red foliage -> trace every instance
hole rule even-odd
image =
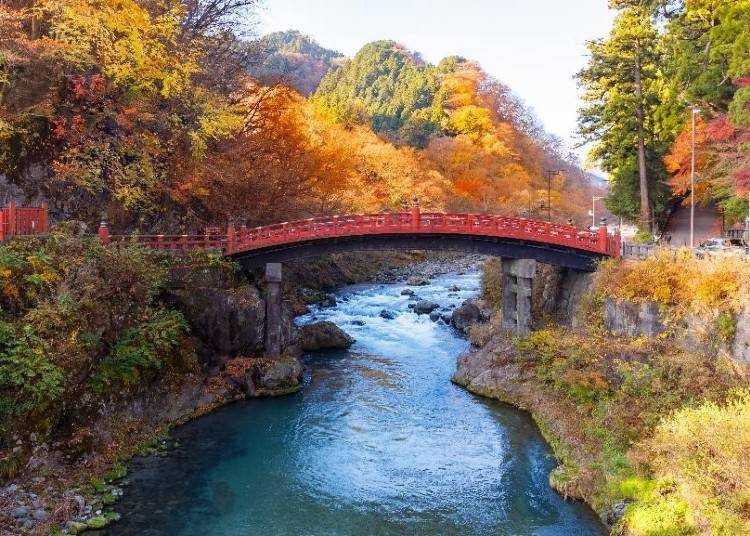
[[[733,178],[736,191],[740,194],[744,194],[750,191],[750,168],[745,168],[737,171],[733,174]]]
[[[713,141],[723,142],[731,139],[736,133],[736,127],[732,124],[727,115],[722,115],[707,124],[706,133],[709,139]]]

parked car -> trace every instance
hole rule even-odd
[[[703,241],[697,249],[696,254],[701,258],[705,256],[718,255],[741,255],[746,254],[746,249],[741,246],[735,245],[730,239],[722,238],[710,238]]]

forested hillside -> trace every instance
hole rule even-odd
[[[729,222],[743,219],[747,214],[747,193],[750,188],[750,158],[748,150],[750,115],[750,0],[610,0],[610,5],[619,10],[609,37],[589,43],[591,57],[588,65],[578,76],[585,91],[585,104],[580,113],[580,130],[583,140],[596,143],[591,158],[612,175],[612,186],[608,200],[609,208],[615,213],[640,222],[645,228],[661,220],[668,209],[671,195],[684,199],[690,192],[692,144],[692,110],[696,110],[696,196],[701,203],[715,202],[723,209]]]
[[[207,3],[197,0],[174,2],[66,0],[16,0],[0,4],[0,175],[6,183],[5,195],[26,203],[47,199],[54,219],[78,219],[95,224],[104,213],[114,227],[167,231],[234,219],[252,224],[345,211],[400,210],[404,200],[417,196],[427,208],[547,215],[538,203],[547,197],[546,170],[562,170],[552,178],[552,215],[556,220],[582,214],[590,201],[590,183],[555,138],[549,136],[510,89],[484,72],[478,64],[454,56],[432,66],[396,43],[384,41],[368,44],[349,62],[297,32],[283,32],[251,42],[237,20],[246,20],[256,0],[229,0]],[[311,99],[305,97],[326,70],[326,75]]]
[[[249,63],[249,70],[252,75],[267,84],[282,82],[288,84],[304,96],[308,96],[314,92],[325,75],[343,61],[343,54],[336,51],[324,48],[309,37],[297,31],[287,31],[268,34],[248,45],[259,55],[255,62]]]

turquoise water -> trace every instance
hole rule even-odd
[[[305,390],[289,397],[239,402],[179,428],[173,435],[179,444],[168,457],[140,458],[131,463],[130,484],[118,508],[124,519],[107,530],[112,535],[393,535],[397,534],[600,535],[606,533],[592,512],[582,504],[566,502],[549,487],[548,476],[556,462],[529,415],[504,405],[478,398],[450,383],[457,354],[467,349],[467,342],[449,327],[410,313],[408,297],[399,295],[404,285],[353,286],[341,291],[339,306],[301,318],[301,322],[331,318],[358,340],[350,350],[306,355]],[[478,291],[477,275],[439,277],[431,286],[416,289],[420,296],[440,303],[447,311]],[[393,320],[380,319],[379,312],[386,307],[397,315]]]

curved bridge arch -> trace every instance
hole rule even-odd
[[[619,255],[619,235],[608,235],[605,227],[596,232],[535,220],[486,215],[422,213],[416,208],[410,213],[365,215],[316,218],[251,229],[229,230],[225,252],[246,268],[258,267],[270,262],[280,262],[348,251],[408,249],[455,251],[490,255],[513,259],[533,259],[541,262],[584,271],[595,270],[596,261],[605,257]]]

